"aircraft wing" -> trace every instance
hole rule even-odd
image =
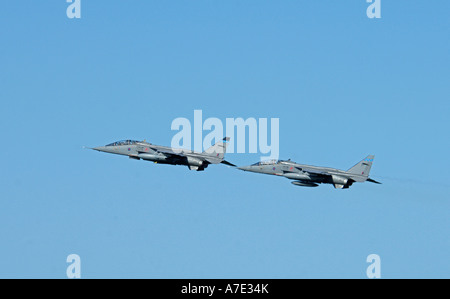
[[[154,154],[156,153],[163,154],[168,157],[177,157],[181,158],[182,157],[187,157],[181,153],[178,153],[174,151],[169,148],[162,148],[158,146],[154,146],[150,144],[140,144],[137,148],[138,155],[139,154]]]
[[[298,169],[305,172],[317,175],[320,175],[331,176],[331,173],[328,172],[324,170],[319,170],[314,168],[304,167],[295,167]]]
[[[148,147],[157,152],[165,154],[173,155],[182,157],[186,157],[186,156],[182,150],[175,151],[169,148],[164,148],[148,146]]]
[[[187,151],[177,150],[173,150],[170,148],[162,148],[154,146],[148,145],[146,146],[151,149],[153,149],[152,150],[174,158],[180,158],[193,157],[200,160],[204,161],[210,164],[215,164],[222,163],[227,165],[236,167],[237,166],[227,161],[222,158],[216,157],[217,156],[202,153],[198,153]],[[143,154],[146,151],[142,151]]]

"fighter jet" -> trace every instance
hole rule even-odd
[[[241,170],[265,174],[268,174],[280,176],[293,180],[295,180],[291,183],[297,186],[312,187],[316,187],[320,184],[333,184],[336,189],[346,189],[356,182],[364,182],[366,181],[378,184],[380,183],[368,177],[374,159],[374,155],[370,155],[346,171],[325,167],[321,167],[299,164],[289,160],[274,160],[259,162],[249,166],[237,167]]]
[[[191,170],[203,171],[210,164],[217,164],[221,163],[232,166],[236,166],[235,165],[224,160],[224,155],[230,138],[226,136],[223,140],[216,143],[205,151],[201,153],[183,149],[176,149],[164,146],[154,145],[145,141],[125,140],[116,142],[103,146],[92,148],[92,149],[97,151],[127,156],[131,159],[140,160],[151,161],[155,163],[177,165],[185,165]]]

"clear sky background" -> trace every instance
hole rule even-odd
[[[19,0],[2,2],[0,13],[0,124],[3,143],[0,159],[0,278],[66,278],[67,256],[74,253],[81,257],[81,278],[366,278],[367,256],[374,253],[381,257],[381,278],[450,278],[450,164],[449,160],[450,32],[450,1],[382,1],[382,19],[368,19],[366,1],[296,0],[271,1],[241,0],[213,1],[130,1],[82,0],[80,20],[66,18],[67,2]],[[349,190],[335,190],[330,184],[312,188],[295,187],[287,179],[242,172],[224,165],[213,165],[203,172],[189,171],[187,167],[160,165],[92,151],[81,146],[98,146],[124,139],[147,140],[156,144],[169,145],[175,133],[170,125],[177,116],[193,120],[194,109],[203,109],[203,118],[280,118],[280,158],[309,164],[347,169],[370,153],[376,155],[371,176],[384,184],[354,184]],[[225,157],[238,166],[258,162],[259,154],[230,154]]]

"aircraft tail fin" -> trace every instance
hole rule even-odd
[[[370,155],[358,163],[354,166],[350,168],[347,172],[352,173],[350,174],[362,175],[368,177],[369,175],[370,170],[374,160],[374,155]]]
[[[213,156],[214,156],[215,159],[220,159],[220,161],[219,162],[223,160],[228,144],[227,142],[230,140],[230,137],[225,137],[223,139],[204,151],[203,154],[207,154]]]

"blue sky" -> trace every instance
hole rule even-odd
[[[374,253],[381,257],[382,278],[450,278],[450,165],[449,161],[450,25],[448,1],[382,1],[382,19],[366,18],[367,1],[258,1],[254,0],[204,1],[81,1],[81,19],[67,19],[65,1],[19,1],[4,2],[0,11],[1,40],[0,53],[0,125],[4,144],[0,158],[0,278],[66,278],[66,257],[73,252],[81,257],[83,278],[366,278],[367,256]],[[204,118],[280,118],[280,158],[311,164],[347,169],[369,154],[377,155],[370,175],[384,184],[355,184],[348,190],[337,190],[328,185],[310,189],[292,186],[287,179],[241,172],[223,165],[209,167],[205,172],[191,172],[187,168],[153,164],[87,150],[81,146],[97,146],[123,139],[145,139],[156,144],[169,145],[175,133],[170,126],[175,117],[184,117],[193,120],[194,109],[202,109]],[[226,159],[238,165],[248,165],[260,159],[257,154],[229,154]]]

